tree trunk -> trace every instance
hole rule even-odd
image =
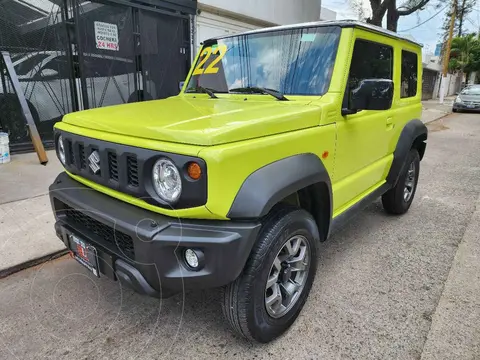
[[[367,23],[381,27],[382,25],[382,20],[383,16],[381,17],[372,15],[372,17],[367,19]]]
[[[457,36],[460,37],[462,36],[462,31],[464,19],[465,13],[465,6],[466,0],[463,0],[461,5],[459,15],[458,13],[459,21],[458,32]]]
[[[393,1],[395,2],[395,0],[384,0],[381,3],[381,0],[370,0],[371,9],[372,9],[372,17],[367,19],[367,23],[381,27],[382,25],[382,20],[386,12],[388,5]]]
[[[396,7],[396,0],[391,0],[388,6],[387,15],[387,29],[396,33],[399,17],[398,11]]]

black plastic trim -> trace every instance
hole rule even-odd
[[[331,181],[327,171],[322,162],[315,154],[307,153],[289,157],[264,166],[253,173],[244,181],[227,215],[231,219],[240,219],[259,218],[266,215],[272,208],[276,204],[290,195],[304,188],[317,183],[324,183],[328,186],[330,209],[332,205],[332,198]]]
[[[332,220],[330,228],[329,237],[333,235],[343,228],[348,222],[367,206],[379,197],[391,189],[391,184],[386,183],[353,205],[341,214],[336,217]]]
[[[116,276],[121,283],[129,287],[139,293],[154,297],[159,297],[159,291],[157,291],[151,287],[143,276],[136,268],[131,265],[120,259],[115,260],[115,272]]]
[[[407,123],[403,129],[397,142],[396,148],[394,152],[394,158],[388,175],[386,180],[392,187],[396,185],[400,174],[407,158],[409,152],[417,139],[421,139],[423,136],[425,142],[428,136],[428,130],[424,123],[421,120],[415,119]],[[423,152],[419,155],[423,158]],[[421,145],[426,147],[426,144]],[[424,153],[425,148],[423,150]]]
[[[55,130],[55,145],[60,134],[65,142],[74,144],[72,150],[74,157],[70,157],[70,152],[66,147],[67,159],[65,167],[69,172],[120,192],[142,199],[151,204],[165,208],[176,209],[182,209],[205,205],[207,201],[207,183],[208,179],[206,162],[201,158],[158,151],[109,142],[70,133],[65,131]],[[152,168],[156,161],[162,157],[168,158],[175,163],[182,177],[182,193],[178,201],[173,204],[169,204],[160,198],[152,186]],[[138,186],[131,186],[127,174],[127,162],[129,157],[133,157],[137,160],[138,170]],[[183,170],[187,164],[194,161],[200,165],[202,172],[202,177],[196,181],[192,181]],[[88,165],[88,157],[94,150],[98,150],[100,155],[100,163],[101,169],[99,174],[93,174]],[[108,163],[108,153],[113,153],[117,154],[118,172],[118,181],[111,178]],[[85,168],[81,168],[80,161],[79,145],[83,145],[86,162]]]
[[[116,264],[118,259],[138,270],[146,283],[163,297],[169,293],[182,291],[186,289],[201,289],[218,287],[228,284],[239,276],[245,265],[261,226],[260,221],[234,221],[179,219],[152,212],[126,203],[91,189],[74,180],[65,173],[61,173],[50,187],[50,198],[56,221],[55,227],[57,235],[67,244],[67,234],[74,234],[97,248],[101,273],[115,279]],[[100,237],[79,224],[70,222],[64,211],[63,203],[118,231],[132,237],[134,248],[134,257],[130,258],[117,246],[107,243]],[[204,256],[204,266],[197,271],[188,268],[182,259],[181,252],[188,247],[202,252]],[[122,280],[137,291],[152,295],[136,272],[129,270],[121,262],[123,271]]]

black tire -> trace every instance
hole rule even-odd
[[[405,214],[409,209],[413,201],[416,191],[420,168],[420,157],[418,151],[415,149],[411,149],[409,153],[405,164],[400,175],[396,186],[391,189],[382,196],[382,203],[384,208],[387,213],[398,215]],[[411,192],[411,196],[405,200],[404,193],[406,186],[406,182],[411,164],[412,164],[415,170],[413,186]]]
[[[317,267],[317,250],[320,239],[317,226],[312,216],[304,210],[293,207],[282,207],[272,211],[266,218],[242,274],[232,283],[222,288],[222,308],[225,316],[234,331],[249,340],[266,343],[283,334],[293,323],[299,314],[305,303],[314,280]],[[296,302],[292,302],[292,307],[282,316],[278,318],[272,317],[267,311],[265,301],[266,291],[266,283],[272,269],[273,263],[279,253],[286,243],[296,234],[307,240],[309,254],[308,271],[305,275],[305,281],[303,287],[299,292]]]
[[[458,111],[455,107],[454,109],[453,107],[452,112],[456,113]]]

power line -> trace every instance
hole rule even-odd
[[[469,17],[465,16],[466,20],[468,20],[468,22],[475,27],[475,31],[477,29],[480,24],[475,24]]]
[[[413,27],[408,29],[396,31],[399,32],[405,32],[410,31],[421,26],[434,18],[438,15],[450,5],[448,3],[446,6],[439,10],[439,11],[429,18],[421,23]]]

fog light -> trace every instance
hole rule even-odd
[[[203,267],[204,257],[202,252],[198,250],[188,249],[186,249],[184,253],[185,262],[191,269],[196,270],[200,270],[201,267]]]

